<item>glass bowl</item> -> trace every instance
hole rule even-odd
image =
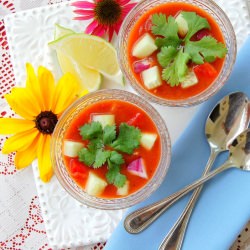
[[[106,90],[102,90],[91,93],[84,96],[72,104],[63,114],[60,118],[56,126],[52,136],[51,149],[51,154],[52,164],[56,176],[63,188],[72,196],[77,200],[82,203],[89,206],[101,209],[120,209],[129,207],[145,199],[153,193],[159,186],[162,182],[167,172],[170,163],[171,153],[171,145],[168,131],[164,121],[156,110],[147,102],[137,95],[121,90],[108,89]],[[128,196],[121,198],[109,199],[96,197],[88,195],[70,176],[64,163],[63,156],[63,142],[66,130],[74,119],[76,117],[82,112],[82,110],[90,105],[105,100],[119,100],[131,103],[131,104],[135,105],[145,111],[155,124],[159,134],[161,142],[161,155],[159,164],[154,175],[148,183],[136,192]]]
[[[224,11],[213,1],[209,0],[145,0],[138,3],[126,17],[121,27],[118,38],[118,44],[117,48],[119,61],[121,69],[124,74],[126,79],[138,93],[149,101],[151,101],[163,105],[180,107],[196,105],[206,100],[212,96],[222,88],[231,73],[236,57],[237,46],[235,33],[231,23]],[[127,52],[128,40],[130,32],[139,18],[145,13],[154,7],[172,2],[188,3],[204,10],[214,18],[220,28],[223,35],[228,52],[225,58],[224,64],[219,75],[211,85],[201,93],[186,99],[176,100],[165,99],[154,95],[142,87],[140,83],[138,83],[128,63],[128,54]]]

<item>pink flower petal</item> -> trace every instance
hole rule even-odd
[[[92,34],[98,36],[104,36],[102,35],[106,32],[106,28],[102,25],[98,24],[98,26],[93,30]]]
[[[75,7],[82,8],[86,8],[93,9],[95,6],[95,4],[91,2],[85,1],[78,1],[71,4],[71,5]]]
[[[132,10],[130,9],[133,9],[136,5],[136,3],[130,3],[132,4],[127,4],[127,5],[123,7],[122,11],[128,11],[128,12]]]
[[[130,2],[130,0],[117,0],[117,3],[118,1],[120,5],[123,6]]]
[[[113,26],[113,28],[117,35],[119,32],[120,28],[122,24],[122,21],[119,22]]]
[[[94,11],[92,10],[83,10],[77,9],[79,10],[74,10],[73,12],[80,15],[92,15],[93,18],[94,16]]]
[[[109,27],[108,33],[109,37],[109,42],[111,42],[114,32],[114,28],[113,27]]]
[[[99,25],[97,21],[95,20],[93,20],[87,27],[85,31],[87,34],[92,34],[92,33],[97,26]]]
[[[93,18],[93,16],[77,16],[79,17],[75,17],[72,19],[77,20],[88,20]]]

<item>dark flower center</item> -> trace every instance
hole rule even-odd
[[[94,9],[95,17],[100,24],[107,25],[109,26],[114,24],[119,21],[122,11],[120,4],[118,3],[114,0],[104,0],[97,2],[97,3]]]
[[[35,121],[36,127],[41,133],[46,134],[52,134],[56,125],[57,121],[58,121],[57,117],[53,112],[49,111],[43,111],[45,112],[41,112],[36,118]]]

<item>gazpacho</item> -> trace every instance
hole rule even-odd
[[[109,199],[125,197],[141,189],[153,176],[160,161],[161,151],[161,145],[159,133],[153,121],[142,109],[135,105],[125,101],[117,100],[104,100],[93,104],[84,109],[72,122],[65,134],[63,148],[65,164],[70,175],[78,185],[84,189],[90,195]]]
[[[128,45],[129,65],[137,81],[145,90],[158,97],[170,100],[183,100],[201,93],[209,87],[215,80],[220,73],[222,68],[227,50],[222,32],[213,17],[199,7],[187,3],[179,2],[170,2],[154,7],[141,16],[132,28],[128,40]]]

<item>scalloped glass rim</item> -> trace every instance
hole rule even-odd
[[[229,19],[225,13],[214,1],[204,0],[145,0],[138,3],[126,17],[121,27],[118,37],[118,43],[117,48],[120,67],[128,83],[142,96],[148,100],[157,103],[161,105],[181,107],[196,105],[208,99],[222,88],[229,76],[231,72],[236,59],[237,45],[235,33],[232,25]],[[199,7],[209,13],[216,21],[220,27],[223,34],[228,51],[223,67],[220,74],[209,88],[197,95],[183,100],[170,100],[158,97],[145,90],[137,81],[128,63],[127,43],[130,30],[132,28],[139,17],[153,7],[164,3],[168,3],[170,2],[182,2],[192,4]]]
[[[147,198],[157,189],[164,179],[169,167],[171,156],[171,145],[169,133],[165,123],[158,112],[147,102],[140,97],[127,91],[111,89],[102,90],[91,93],[84,96],[71,105],[63,114],[59,120],[52,135],[51,148],[51,154],[52,164],[57,178],[64,189],[78,201],[86,205],[100,209],[120,209],[132,206]],[[63,145],[63,140],[65,132],[72,120],[81,112],[83,108],[102,100],[121,100],[132,103],[145,111],[154,122],[158,130],[161,140],[161,159],[155,174],[149,182],[142,188],[138,191],[124,198],[112,199],[106,199],[90,196],[81,188],[80,188],[70,176],[64,164],[62,151]]]

